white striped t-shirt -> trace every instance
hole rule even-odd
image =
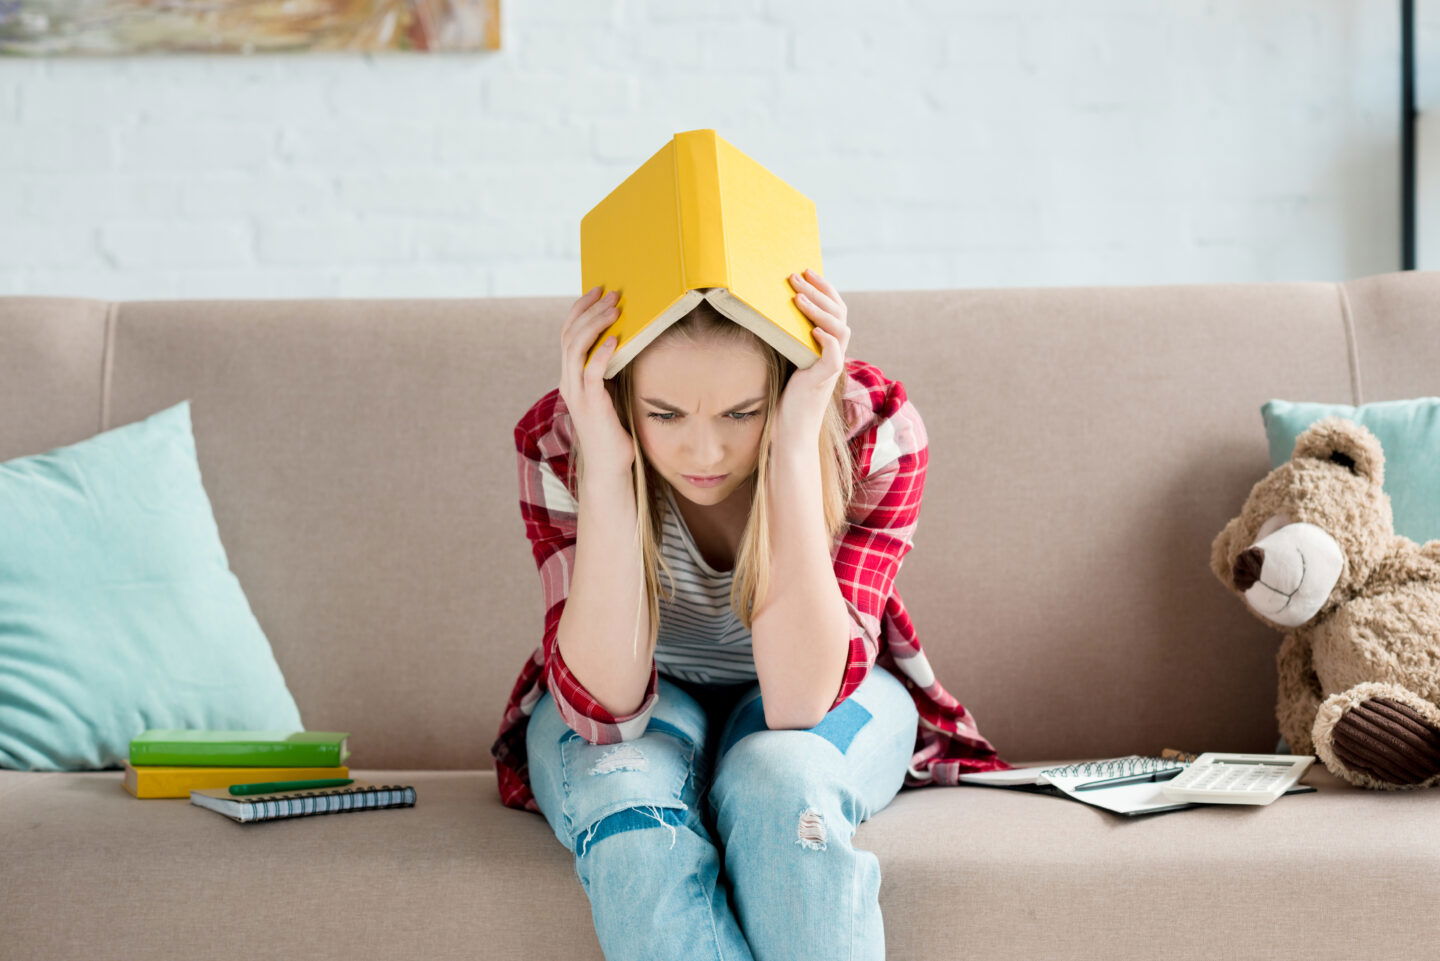
[[[750,632],[728,606],[734,570],[720,572],[706,562],[676,506],[672,487],[665,483],[666,504],[661,550],[674,576],[674,598],[666,598],[670,583],[664,571],[660,570],[659,625],[654,659],[660,675],[701,684],[731,684],[758,679],[753,659]]]

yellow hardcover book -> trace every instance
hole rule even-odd
[[[762,338],[802,370],[818,360],[823,348],[812,334],[813,324],[797,305],[789,276],[809,268],[823,275],[816,207],[810,199],[717,135],[713,128],[679,132],[583,217],[580,224],[582,291],[600,286],[621,292],[616,321],[595,341],[595,349],[612,335],[620,339],[603,375],[610,379],[671,324],[686,315],[701,299],[708,300],[719,312]]]
[[[349,766],[276,767],[186,766],[135,766],[126,760],[123,780],[125,789],[137,798],[187,798],[193,790],[227,788],[234,784],[276,782],[349,777]]]

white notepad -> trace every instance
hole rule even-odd
[[[1038,793],[1058,794],[1121,814],[1140,814],[1183,809],[1193,805],[1175,801],[1162,795],[1160,781],[1148,781],[1093,790],[1077,790],[1078,786],[1112,778],[1182,771],[1189,761],[1132,754],[1121,757],[1079,762],[1067,765],[1031,767],[1000,771],[960,774],[961,783],[995,787],[1029,788]]]

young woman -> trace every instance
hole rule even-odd
[[[880,810],[905,786],[958,782],[960,772],[1008,769],[963,706],[935,680],[893,582],[916,528],[928,456],[924,425],[901,384],[866,362],[844,358],[849,339],[845,304],[831,284],[809,270],[789,279],[824,351],[815,364],[801,371],[762,340],[702,302],[607,382],[602,375],[615,341],[592,347],[618,314],[618,292],[590,291],[576,301],[563,328],[560,386],[537,401],[515,426],[522,514],[545,591],[545,636],[521,671],[492,749],[503,804],[541,814],[573,858],[606,959],[819,959],[884,957],[878,858],[850,843],[857,826]]]

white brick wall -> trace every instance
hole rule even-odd
[[[358,54],[0,58],[0,292],[125,299],[192,297],[579,295],[578,218],[676,131],[709,126],[812,197],[819,207],[826,276],[844,289],[1342,279],[1399,268],[1399,4],[1374,0],[762,0],[505,0],[502,11],[503,51],[466,54]],[[1440,36],[1440,11],[1422,9],[1422,37]]]

